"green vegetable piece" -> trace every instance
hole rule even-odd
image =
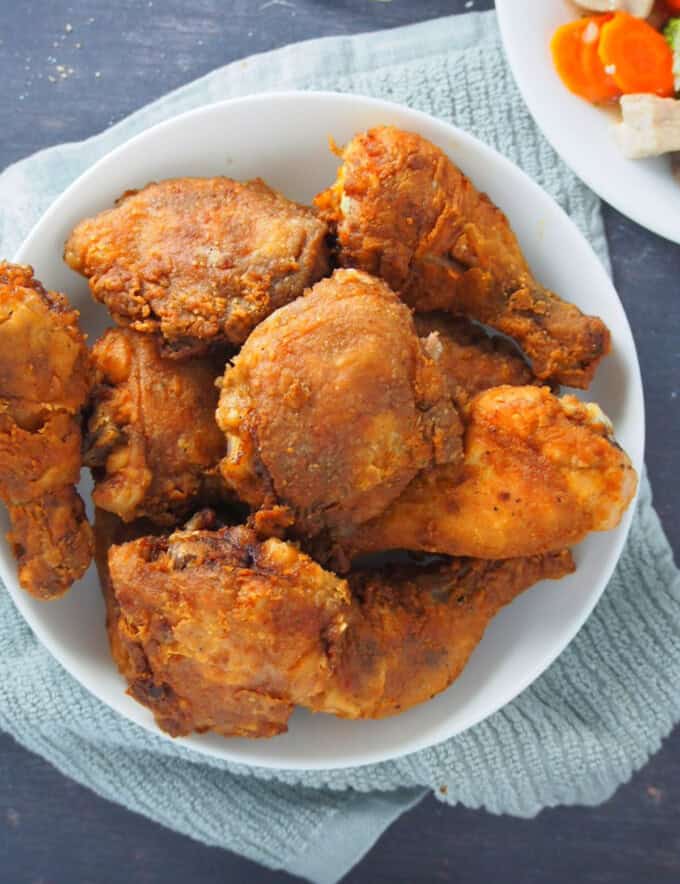
[[[680,18],[676,17],[669,20],[664,30],[664,35],[673,52],[673,64],[674,84],[676,92],[680,92]]]

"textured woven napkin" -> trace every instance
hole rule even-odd
[[[258,770],[209,759],[149,733],[121,717],[87,693],[41,648],[5,593],[0,591],[0,727],[70,776],[108,798],[211,845],[221,845],[274,868],[282,868],[316,882],[336,882],[365,853],[391,821],[432,788],[440,800],[526,817],[557,804],[592,804],[604,800],[654,752],[680,715],[680,577],[652,506],[648,483],[644,480],[628,545],[609,587],[585,627],[553,666],[514,702],[473,729],[441,745],[392,762],[333,772],[282,772]],[[606,262],[607,254],[598,201],[559,160],[528,116],[504,60],[493,13],[446,18],[389,32],[312,41],[231,64],[158,101],[93,139],[45,150],[7,169],[0,177],[0,254],[12,255],[31,226],[55,197],[94,160],[146,127],[197,105],[268,89],[315,88],[362,93],[395,100],[456,123],[491,144],[528,172],[564,207]]]

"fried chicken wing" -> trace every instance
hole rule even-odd
[[[577,544],[590,532],[614,529],[634,495],[638,479],[629,459],[613,439],[611,424],[596,404],[581,402],[569,394],[558,399],[545,388],[504,386],[488,390],[474,397],[465,414],[464,458],[462,467],[440,466],[421,472],[401,495],[384,513],[364,526],[344,544],[346,554],[389,549],[407,549],[491,559],[535,555]]]
[[[432,464],[459,461],[461,426],[442,375],[417,336],[409,310],[383,282],[358,271],[342,270],[315,285],[309,294],[276,312],[256,328],[224,376],[217,419],[228,438],[228,453],[221,465],[224,478],[242,499],[254,507],[287,506],[298,531],[312,535],[326,526],[355,526],[380,513],[402,491],[419,470]]]
[[[536,377],[586,389],[601,358],[610,350],[610,335],[602,320],[585,314],[540,285],[533,277],[506,217],[485,195],[480,193],[442,151],[420,136],[384,125],[354,137],[342,152],[343,163],[334,185],[314,200],[337,237],[340,264],[355,267],[380,276],[413,307],[420,311],[447,310],[487,324],[515,339],[529,357]]]
[[[350,718],[376,718],[395,714],[444,690],[460,673],[494,613],[539,579],[560,577],[574,569],[568,552],[508,562],[457,561],[424,569],[402,568],[385,574],[358,572],[345,581],[326,571],[291,544],[273,538],[261,543],[250,529],[239,527],[212,531],[178,531],[168,538],[144,538],[112,548],[109,553],[110,587],[114,596],[112,624],[115,657],[130,685],[129,693],[152,710],[160,727],[174,735],[211,729],[226,736],[266,737],[282,732],[295,705]]]
[[[122,195],[115,207],[78,224],[65,246],[65,261],[88,279],[93,296],[107,306],[116,321],[142,332],[160,332],[166,340],[169,354],[181,357],[205,349],[208,343],[218,341],[241,344],[256,324],[280,306],[294,299],[328,271],[325,224],[309,208],[293,203],[258,179],[243,184],[227,178],[181,178],[161,181]]]
[[[452,398],[459,410],[464,409],[470,399],[484,390],[503,385],[521,386],[542,383],[532,375],[530,368],[512,343],[500,337],[490,337],[480,328],[465,318],[452,316],[442,313],[418,314],[414,317],[417,332],[425,341],[426,351],[439,366],[447,381]]]
[[[118,515],[126,522],[145,517],[160,525],[174,526],[191,511],[215,499],[224,490],[217,466],[225,452],[225,439],[214,418],[219,394],[214,381],[223,372],[225,359],[216,355],[179,362],[162,356],[160,338],[126,329],[110,329],[94,346],[92,353],[96,374],[83,461],[92,468],[95,481],[93,500],[97,506]]]
[[[64,295],[46,290],[34,277],[31,267],[1,262],[0,267],[0,496],[8,508],[11,524],[8,538],[18,562],[19,580],[24,589],[40,599],[60,597],[87,569],[92,556],[92,538],[82,502],[74,487],[79,479],[81,463],[81,435],[80,414],[91,386],[91,368],[85,339],[78,325],[78,312],[71,309]]]

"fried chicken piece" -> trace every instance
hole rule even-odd
[[[8,540],[17,559],[19,581],[25,590],[40,599],[53,599],[63,594],[86,570],[92,557],[92,538],[82,501],[73,487],[79,480],[81,461],[80,412],[88,396],[91,382],[91,367],[84,337],[78,326],[78,311],[72,310],[64,295],[46,290],[34,277],[31,267],[0,262],[0,497],[8,508],[11,524]]]
[[[514,345],[506,339],[488,336],[481,328],[464,318],[451,316],[443,313],[418,314],[414,317],[417,333],[424,339],[427,352],[440,367],[447,381],[452,398],[459,409],[463,409],[473,397],[484,390],[503,385],[522,386],[542,383],[533,376],[529,367]]]
[[[224,376],[217,418],[228,439],[228,453],[222,463],[222,476],[241,498],[254,507],[287,506],[298,531],[312,535],[326,526],[356,526],[381,512],[401,492],[420,469],[433,464],[459,461],[461,426],[440,371],[427,356],[416,333],[409,310],[383,282],[358,271],[342,270],[316,284],[308,295],[279,310],[256,328]]]
[[[126,543],[142,537],[158,535],[163,529],[146,519],[141,519],[131,523],[124,523],[117,515],[95,507],[94,528],[94,558],[106,607],[106,627],[112,657],[122,675],[131,683],[146,672],[144,656],[134,642],[127,641],[123,630],[119,628],[120,622],[120,608],[113,590],[108,564],[108,553],[112,545]]]
[[[396,714],[443,691],[460,673],[493,615],[536,580],[559,577],[574,570],[569,552],[506,562],[457,561],[424,569],[403,567],[387,574],[360,572],[345,581],[326,571],[291,544],[273,538],[261,543],[250,529],[239,527],[216,531],[178,531],[168,538],[144,538],[110,549],[109,564],[115,603],[114,654],[130,684],[129,693],[152,710],[160,727],[175,736],[210,729],[227,736],[268,737],[283,731],[295,704],[349,718],[375,718]]]
[[[361,531],[341,543],[344,557],[375,550],[404,549],[495,559],[534,555],[575,545],[590,532],[614,529],[634,495],[638,479],[629,459],[612,437],[612,425],[596,404],[581,402],[571,395],[556,397],[545,388],[504,386],[487,390],[474,398],[465,414],[464,458],[462,468],[436,467],[419,474],[400,497],[380,516],[361,527]]]
[[[160,525],[174,526],[188,513],[220,496],[224,489],[217,467],[226,449],[224,437],[214,418],[219,394],[214,382],[224,369],[225,358],[217,355],[180,362],[162,357],[160,338],[126,329],[109,329],[95,345],[92,352],[96,375],[83,462],[92,468],[95,481],[93,500],[98,507],[118,515],[126,522],[145,517]]]
[[[570,551],[564,550],[540,556],[494,561],[461,558],[423,568],[417,566],[392,568],[385,571],[358,571],[347,576],[353,600],[350,622],[332,682],[323,700],[309,708],[348,718],[381,718],[398,714],[437,695],[459,677],[493,617],[520,594],[540,580],[561,578],[576,569]]]
[[[167,720],[168,724],[164,729],[174,732],[175,722],[184,720],[187,714],[179,710],[182,704],[167,686],[157,690],[142,646],[128,630],[122,618],[120,606],[113,590],[108,563],[108,553],[112,546],[126,543],[143,537],[160,536],[164,529],[145,518],[129,523],[123,522],[118,516],[100,509],[95,509],[94,529],[95,545],[95,559],[106,608],[106,626],[112,658],[121,673],[131,687],[129,693],[152,710],[159,720]],[[214,510],[203,510],[196,513],[186,524],[184,530],[192,531],[214,529],[220,525]],[[230,690],[225,688],[214,695],[215,703],[229,704]],[[210,695],[205,695],[204,704],[210,702]]]
[[[586,389],[600,360],[610,349],[610,334],[601,319],[583,315],[579,309],[541,286],[532,275],[506,217],[485,195],[480,193],[442,151],[420,136],[384,125],[354,137],[341,153],[343,161],[335,184],[317,196],[315,203],[337,237],[340,265],[355,267],[380,276],[410,305],[420,311],[445,310],[464,315],[492,327],[515,339],[530,359],[534,374],[539,378]]]
[[[142,332],[160,332],[166,340],[169,354],[181,357],[204,350],[211,341],[241,344],[256,324],[280,306],[292,300],[328,272],[325,224],[309,208],[293,203],[258,179],[244,183],[225,178],[182,178],[161,181],[122,195],[115,207],[78,224],[66,244],[64,258],[71,267],[88,278],[93,296],[107,306],[116,322]]]
[[[241,526],[217,531],[177,531],[169,538],[147,538],[111,548],[109,555],[110,574],[119,610],[117,645],[132,696],[152,709],[160,727],[174,735],[213,729],[225,735],[268,736],[284,731],[294,703],[293,696],[315,696],[324,688],[331,663],[329,651],[340,641],[350,600],[347,585],[287,543],[272,538],[261,545],[252,531]]]

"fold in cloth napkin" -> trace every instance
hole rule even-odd
[[[473,729],[441,745],[395,761],[342,771],[280,772],[247,768],[204,757],[140,729],[89,695],[39,645],[4,591],[0,593],[0,726],[28,748],[41,754],[65,773],[104,796],[208,844],[223,846],[264,864],[319,882],[336,882],[365,853],[391,821],[432,788],[441,800],[525,817],[556,804],[592,804],[604,800],[655,751],[680,714],[680,577],[652,506],[649,487],[645,478],[628,545],[607,591],[583,630],[551,668],[515,701]],[[34,221],[78,174],[109,150],[151,124],[203,103],[269,89],[314,88],[363,93],[398,101],[456,123],[491,144],[528,172],[566,209],[604,260],[608,261],[598,201],[561,162],[536,129],[517,92],[503,56],[493,13],[443,19],[379,34],[323,39],[289,47],[227,66],[158,101],[92,140],[47,149],[7,169],[0,178],[0,254],[12,255]]]

